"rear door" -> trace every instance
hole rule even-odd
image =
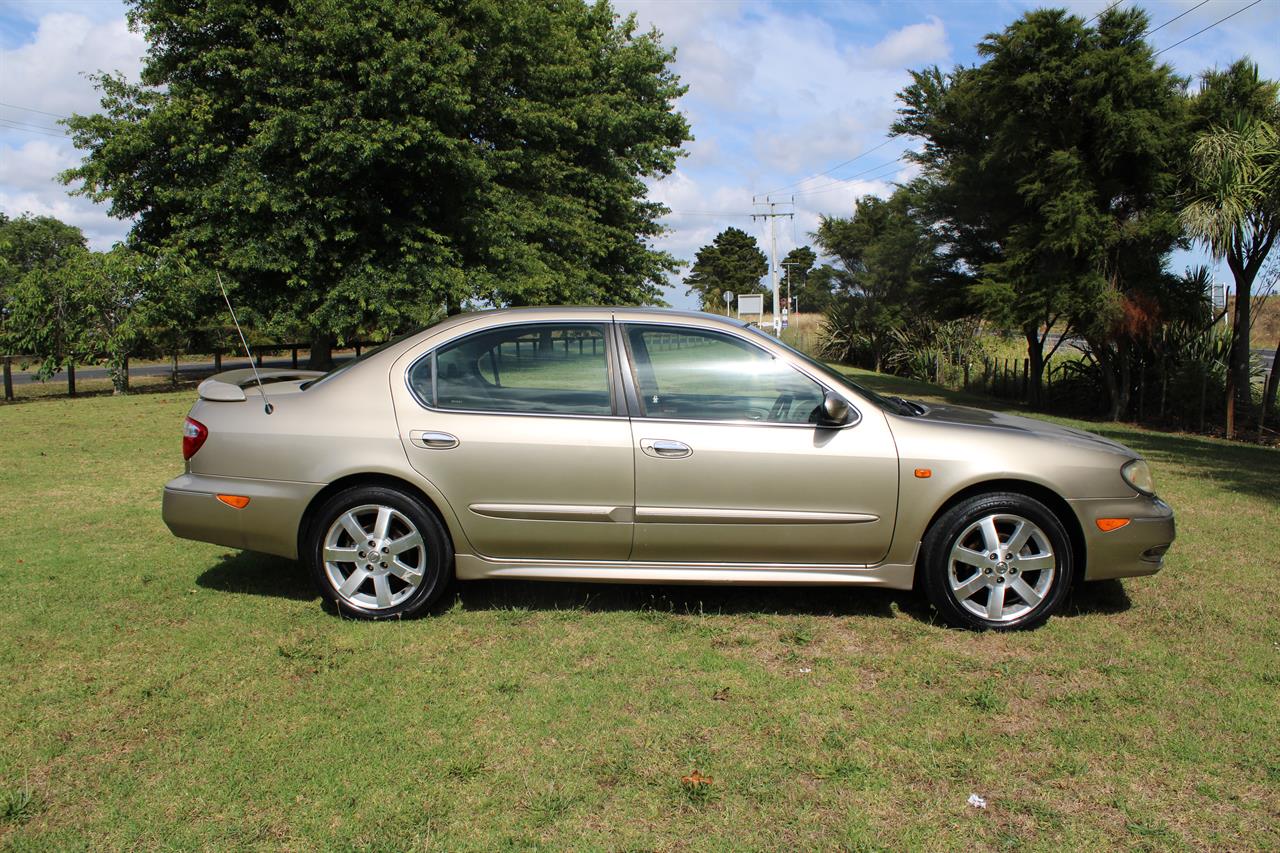
[[[885,557],[892,538],[897,499],[897,453],[887,422],[877,410],[862,412],[857,422],[842,428],[821,427],[814,422],[825,390],[817,381],[745,337],[706,328],[635,322],[621,325],[630,383],[634,384],[632,429],[636,499],[636,532],[632,560],[690,562],[872,564]]]
[[[441,490],[455,511],[473,548],[482,556],[513,558],[626,560],[631,549],[634,484],[631,434],[613,378],[609,322],[520,323],[491,327],[451,340],[415,360],[403,376],[411,395],[397,393],[397,418],[411,465]]]

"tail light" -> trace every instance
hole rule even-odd
[[[208,437],[208,430],[206,426],[191,417],[187,417],[184,421],[182,447],[184,460],[190,460],[200,449]]]

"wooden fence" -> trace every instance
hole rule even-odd
[[[263,344],[251,346],[252,359],[257,366],[263,366],[264,356],[289,352],[291,369],[298,369],[300,352],[311,350],[308,343],[282,343],[278,344]],[[180,370],[180,357],[184,355],[207,355],[212,357],[214,373],[222,371],[224,358],[237,358],[237,350],[218,348],[209,353],[185,353],[173,351],[170,362],[171,378],[176,384]],[[3,388],[5,401],[13,401],[15,397],[13,376],[14,364],[26,361],[36,361],[36,357],[18,354],[0,356],[3,367]],[[64,365],[68,396],[77,397],[76,380],[76,363],[70,360]],[[354,341],[347,344],[345,348],[354,350],[356,357],[360,356],[363,349],[369,346],[369,342]],[[129,359],[125,359],[125,387],[128,388]]]

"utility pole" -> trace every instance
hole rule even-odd
[[[792,262],[783,262],[782,266],[786,267],[787,298],[788,308],[793,314],[796,312],[796,306],[793,301],[792,290],[792,267],[801,266],[799,262],[794,261]]]
[[[770,267],[771,287],[773,295],[773,317],[774,335],[780,337],[781,329],[781,306],[777,279],[776,220],[781,217],[794,218],[794,212],[776,213],[775,209],[779,202],[774,202],[767,197],[764,202],[756,202],[753,198],[753,204],[768,204],[768,213],[751,214],[753,222],[757,219],[763,219],[768,220],[770,227],[770,238],[771,248]],[[793,205],[793,201],[781,203]]]

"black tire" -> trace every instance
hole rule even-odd
[[[961,501],[938,518],[924,536],[918,568],[922,587],[932,605],[949,625],[968,629],[1004,631],[1037,628],[1059,609],[1069,593],[1077,570],[1075,548],[1060,519],[1041,502],[1020,493],[1001,492],[978,495]],[[1028,536],[1017,553],[989,549],[992,529],[999,545],[1012,547],[1021,533]],[[1018,525],[1030,521],[1030,527]],[[999,559],[990,560],[991,552]]]
[[[322,596],[346,615],[369,620],[409,618],[422,614],[440,599],[454,577],[454,554],[450,540],[438,517],[418,499],[386,486],[357,486],[340,491],[323,502],[313,514],[302,544],[302,555]],[[420,535],[421,544],[403,552],[416,571],[407,573],[393,555],[379,554],[387,545],[369,551],[363,542],[355,542],[351,533],[335,529],[350,512],[362,528],[374,529],[383,507],[388,509],[389,521],[382,542],[408,541],[413,531]],[[325,561],[325,549],[332,535],[336,535],[335,552],[353,550],[353,561]],[[337,584],[340,579],[351,580],[361,572],[363,579],[345,596]],[[381,606],[374,599],[386,590],[390,606]],[[385,586],[375,582],[375,575],[385,576]],[[402,578],[421,576],[416,585]],[[365,562],[381,559],[381,563]]]

